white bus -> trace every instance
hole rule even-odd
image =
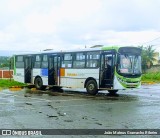
[[[141,86],[141,49],[134,47],[124,47],[112,46],[110,47],[104,46],[98,48],[80,49],[72,51],[58,51],[60,52],[52,51],[46,51],[37,53],[16,55],[14,57],[14,80],[25,83],[29,83],[34,84],[37,89],[43,89],[47,86],[51,86],[57,88],[57,87],[76,88],[85,88],[89,94],[94,95],[100,90],[107,90],[111,93],[116,93],[118,90],[132,88],[137,88]],[[108,62],[105,61],[108,60]]]

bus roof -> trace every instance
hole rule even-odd
[[[77,49],[65,50],[61,50],[57,51],[53,50],[42,51],[36,52],[37,51],[33,52],[24,52],[16,54],[14,55],[30,55],[41,54],[45,54],[58,53],[62,53],[73,52],[77,52],[92,51],[107,50],[112,50],[113,49],[117,51],[119,51],[117,50],[121,47],[123,47],[123,46],[104,46],[100,47],[95,47],[89,48]],[[126,47],[128,46],[124,46],[125,47]]]

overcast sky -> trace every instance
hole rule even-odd
[[[38,51],[46,49],[51,49],[58,50],[67,49],[84,48],[85,46],[89,47],[93,45],[141,45],[156,38],[160,37],[160,0],[0,0],[0,50],[16,50]],[[160,44],[160,40],[158,43]]]

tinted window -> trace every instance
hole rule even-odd
[[[76,68],[84,68],[85,66],[85,53],[76,53],[75,56],[75,58],[73,62],[73,67]]]
[[[86,67],[94,67],[92,68],[97,67],[99,67],[99,59],[100,55],[99,54],[101,53],[97,52],[87,52],[87,60]]]
[[[24,68],[23,56],[16,56],[16,68]]]
[[[71,68],[72,66],[72,54],[70,53],[68,54],[64,54],[62,62],[62,67]]]
[[[36,55],[35,57],[34,64],[34,68],[40,68],[41,66],[41,56],[40,55]]]
[[[23,56],[17,56],[16,60],[17,59],[16,61],[19,62],[23,61]]]
[[[42,66],[40,67],[44,68],[48,68],[48,56],[47,55],[43,55],[42,60]]]
[[[16,62],[16,68],[24,68],[24,62]]]

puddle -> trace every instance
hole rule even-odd
[[[25,94],[31,94],[28,96],[32,96],[30,95],[34,94],[42,96],[43,94],[47,94],[51,96],[62,96],[67,97],[65,96],[75,97],[87,99],[96,100],[102,100],[117,101],[121,101],[125,102],[132,101],[136,101],[138,100],[138,96],[125,94],[114,94],[98,93],[98,94],[94,96],[92,95],[88,95],[87,93],[81,92],[71,92],[73,91],[63,92],[64,93],[60,92],[44,91],[42,91],[34,89],[26,89],[25,92]]]
[[[61,93],[63,92],[44,91],[38,90],[34,88],[28,89],[30,88],[11,88],[9,89],[0,89],[1,91],[6,92],[19,92],[25,95],[23,96],[26,97],[32,97],[34,95],[39,96],[43,96],[43,94],[51,96],[61,96],[68,97],[66,96],[77,98],[79,98],[93,100],[97,100],[101,101],[99,100],[108,101],[116,101],[120,102],[118,101],[126,102],[137,101],[139,100],[139,96],[137,95],[129,95],[128,93],[124,94],[120,93],[115,94],[103,93],[99,93],[96,95],[95,96],[87,94],[88,93],[82,92],[75,92],[69,91]]]

